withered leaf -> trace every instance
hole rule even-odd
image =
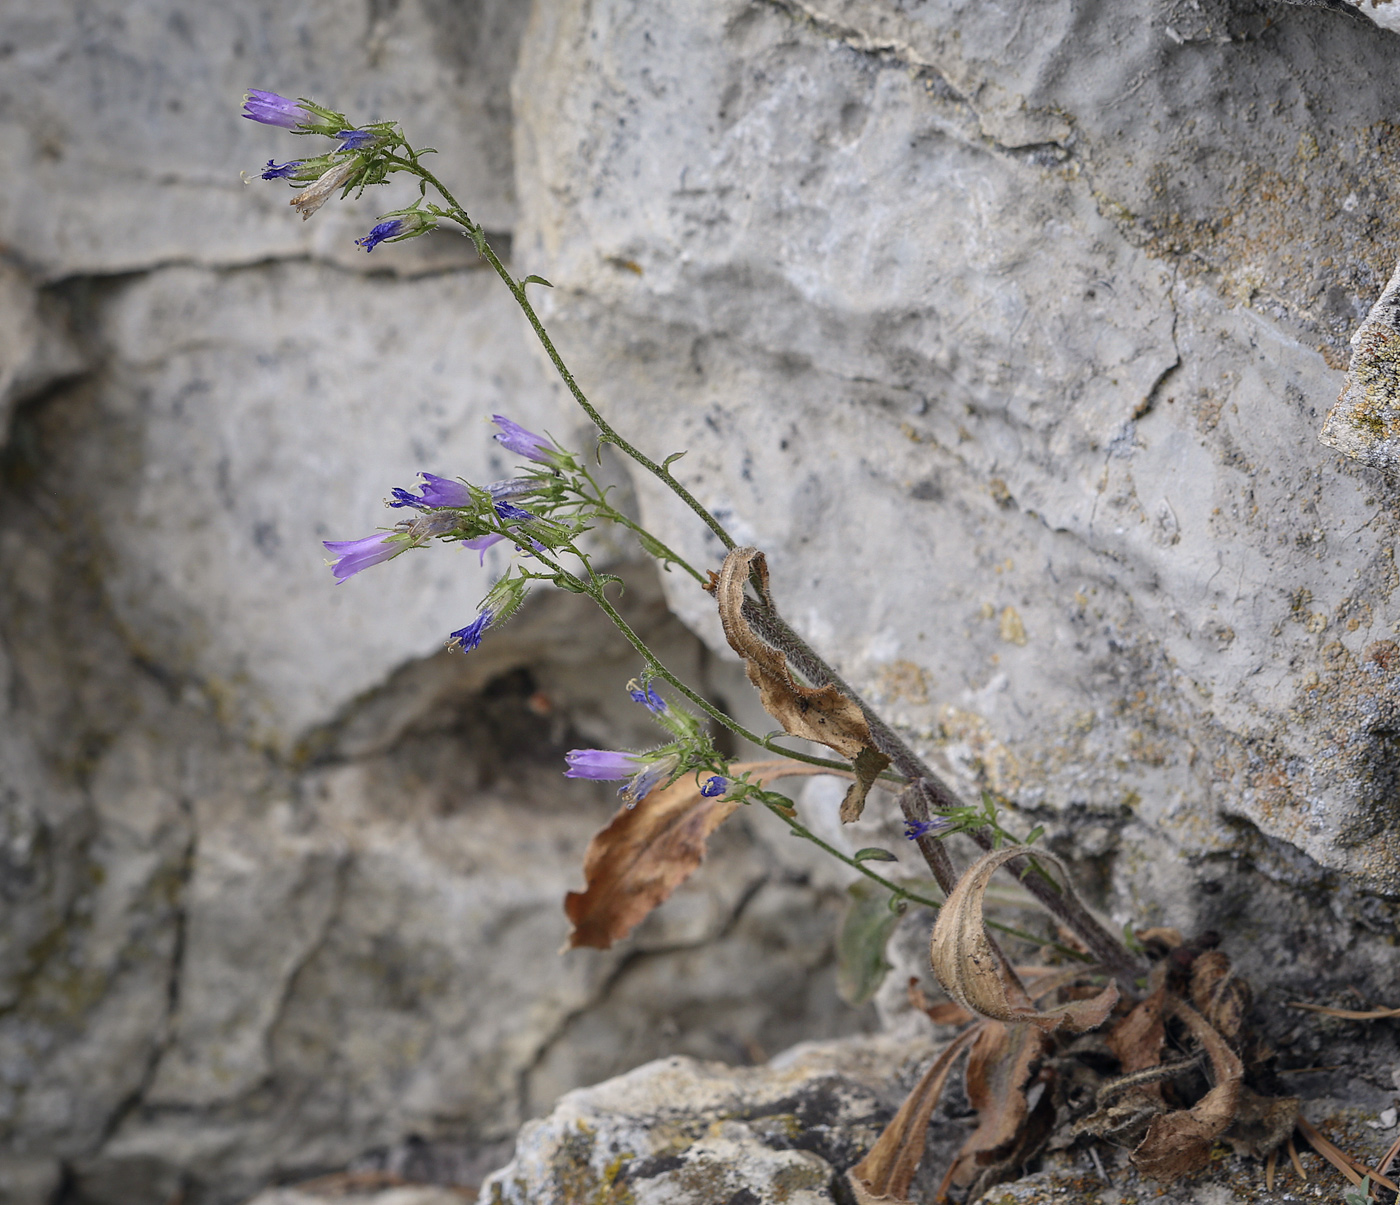
[[[709,836],[739,805],[733,800],[703,797],[693,777],[687,776],[665,789],[652,792],[633,808],[621,807],[607,826],[592,838],[584,860],[585,891],[567,893],[564,910],[573,927],[566,948],[588,947],[605,949],[623,938],[672,893],[703,861]],[[787,776],[832,773],[821,768],[777,760],[733,765],[734,775],[752,771],[754,781],[765,783]]]
[[[750,546],[731,550],[721,569],[715,591],[720,618],[728,643],[744,659],[748,677],[759,692],[762,706],[791,735],[820,743],[854,760],[865,749],[873,750],[868,724],[859,705],[832,683],[813,688],[794,679],[785,653],[764,639],[744,616],[745,588],[751,574],[757,575],[764,604],[771,606],[765,554]]]
[[[1217,1031],[1230,1042],[1239,1036],[1252,1001],[1252,994],[1247,982],[1235,974],[1228,957],[1223,951],[1216,949],[1204,952],[1195,959],[1191,967],[1191,996],[1193,1005]]]
[[[1242,1084],[1233,1123],[1222,1135],[1237,1154],[1259,1158],[1276,1151],[1289,1138],[1297,1124],[1301,1100],[1296,1097],[1265,1097]]]
[[[1028,1116],[1027,1092],[1037,1065],[1052,1043],[1049,1034],[1031,1025],[987,1022],[971,1050],[965,1072],[967,1098],[979,1117],[977,1127],[964,1143],[947,1175],[947,1182],[966,1187],[984,1170],[1001,1159],[1020,1135]]]
[[[942,1025],[953,1024],[960,1025],[975,1019],[974,1014],[953,1001],[941,1001],[937,1003],[930,1001],[924,992],[917,977],[910,977],[907,989],[909,1001],[913,1008],[926,1014],[933,1023]]]
[[[1216,1085],[1191,1108],[1164,1114],[1153,1119],[1143,1140],[1131,1155],[1131,1163],[1145,1174],[1168,1183],[1201,1169],[1209,1162],[1211,1147],[1234,1120],[1242,1086],[1243,1065],[1225,1041],[1195,1009],[1171,994],[1165,995],[1165,1010],[1182,1020],[1210,1059]]]
[[[863,811],[868,792],[881,773],[890,763],[889,757],[870,747],[861,750],[855,757],[853,763],[855,779],[847,791],[840,808],[840,819],[842,823],[851,823],[859,819]]]
[[[1047,1032],[1063,1028],[1069,1032],[1085,1032],[1103,1023],[1118,1000],[1118,987],[1112,982],[1092,999],[1074,1001],[1042,1013],[1033,1006],[987,936],[983,921],[983,899],[992,874],[1007,862],[1026,853],[1019,845],[988,853],[968,867],[940,909],[931,939],[930,956],[935,975],[949,997],[976,1013],[1006,1022],[1027,1022]],[[1036,857],[1059,867],[1066,892],[1072,891],[1060,860],[1045,851],[1037,851]]]
[[[1135,1006],[1106,1037],[1106,1044],[1120,1062],[1123,1072],[1130,1073],[1158,1065],[1161,1061],[1161,1051],[1165,1036],[1163,1013],[1165,987],[1160,987]]]
[[[984,1023],[978,1022],[966,1029],[946,1047],[923,1075],[867,1155],[846,1174],[859,1205],[876,1202],[905,1205],[907,1191],[922,1157],[929,1120],[959,1055],[976,1039]]]

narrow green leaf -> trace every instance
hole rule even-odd
[[[532,274],[525,277],[522,281],[522,285],[533,283],[537,283],[550,288],[554,287],[551,282],[541,276]]]
[[[853,856],[855,861],[860,862],[868,861],[891,862],[899,861],[896,855],[887,850],[877,847],[868,847],[858,850]]]
[[[663,460],[661,468],[668,469],[671,464],[686,455],[686,451],[681,451],[670,455]]]
[[[900,919],[888,906],[888,893],[871,882],[863,881],[851,885],[848,891],[850,898],[837,938],[837,989],[843,1000],[854,1006],[862,1005],[872,998],[891,968],[885,956],[887,943]]]

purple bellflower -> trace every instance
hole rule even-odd
[[[265,124],[291,129],[316,125],[317,119],[315,115],[299,103],[272,92],[250,89],[245,96],[243,117]]]
[[[565,777],[599,780],[618,780],[633,777],[646,761],[639,755],[606,750],[582,749],[569,751],[565,756],[569,767],[565,773]]]
[[[466,485],[423,471],[419,475],[423,480],[420,494],[416,495],[405,489],[395,487],[391,492],[396,501],[387,503],[391,508],[412,507],[421,510],[438,507],[464,508],[472,505],[471,493]]]
[[[368,235],[355,241],[357,245],[361,246],[370,253],[380,242],[404,239],[425,233],[433,227],[434,223],[417,212],[410,212],[381,221],[373,227]]]
[[[502,534],[492,533],[487,535],[461,540],[462,546],[480,553],[479,564],[484,567],[485,550],[506,538]]]
[[[272,160],[269,160],[265,169],[260,173],[261,179],[266,180],[299,178],[297,174],[304,168],[306,160],[295,160],[279,165]]]
[[[494,438],[510,451],[538,463],[552,463],[557,455],[550,441],[544,437],[534,433],[501,415],[493,415],[492,420],[502,429]]]
[[[630,809],[642,800],[658,785],[671,777],[679,763],[679,757],[674,751],[659,756],[590,749],[569,751],[566,756],[569,768],[565,773],[566,777],[605,780],[630,779],[618,792]]]
[[[724,794],[729,788],[729,780],[722,775],[712,775],[701,788],[701,795],[707,798],[713,798]]]
[[[514,505],[506,501],[502,500],[494,502],[494,508],[499,517],[505,520],[533,520],[539,518],[535,514]]]
[[[633,701],[644,705],[654,714],[660,715],[666,713],[669,709],[665,701],[653,687],[648,684],[644,689],[634,681],[628,685],[629,694]]]
[[[483,607],[475,620],[464,628],[450,633],[448,647],[455,651],[470,652],[480,645],[483,634],[491,625],[496,617],[490,607]]]
[[[952,823],[942,818],[936,818],[929,820],[905,820],[905,837],[911,841],[920,839],[927,836],[937,836],[951,828]]]
[[[366,568],[391,559],[407,549],[410,545],[407,541],[395,537],[396,533],[380,532],[352,541],[323,541],[324,547],[337,556],[332,568],[338,584]]]
[[[340,151],[358,151],[363,149],[378,138],[379,134],[375,131],[369,130],[340,130],[332,136],[341,140]]]

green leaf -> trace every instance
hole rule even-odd
[[[661,468],[668,469],[671,464],[686,455],[686,451],[681,451],[670,455],[663,460]]]
[[[895,862],[899,859],[892,853],[882,848],[876,847],[868,847],[858,850],[853,856],[856,862],[872,861],[887,862]]]
[[[1033,844],[1045,831],[1044,826],[1036,826],[1028,835],[1023,843],[1029,846]]]
[[[550,288],[554,287],[551,282],[541,276],[532,274],[525,277],[521,282],[522,286],[527,284],[534,283],[542,285]]]
[[[888,892],[872,883],[862,881],[851,885],[848,891],[850,898],[837,938],[837,988],[842,999],[854,1006],[860,1006],[872,998],[891,968],[885,957],[887,943],[901,917],[888,907]]]

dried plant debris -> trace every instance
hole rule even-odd
[[[874,747],[868,721],[860,705],[835,684],[810,685],[799,680],[790,663],[769,590],[768,570],[764,554],[751,546],[730,551],[713,586],[725,638],[744,661],[748,677],[758,691],[763,708],[792,736],[823,744],[853,761],[856,777],[842,805],[841,818],[845,823],[859,818],[870,786],[889,764],[889,758]],[[747,587],[754,587],[758,600],[748,598]]]
[[[739,802],[720,797],[706,798],[694,778],[685,777],[663,790],[653,791],[635,806],[622,805],[606,828],[593,836],[584,859],[585,891],[567,894],[564,911],[573,926],[566,948],[588,947],[605,949],[622,939],[701,865],[710,835],[736,810]],[[752,781],[764,783],[788,776],[830,772],[784,760],[734,764],[733,774],[751,773]]]
[[[1351,340],[1353,351],[1341,396],[1327,416],[1320,437],[1322,442],[1369,466],[1394,472],[1400,469],[1400,264],[1385,289]]]
[[[1080,1148],[1097,1158],[1096,1143],[1131,1149],[1130,1162],[1141,1173],[1169,1184],[1206,1168],[1218,1143],[1266,1163],[1270,1180],[1285,1149],[1296,1167],[1295,1133],[1335,1164],[1355,1184],[1369,1173],[1372,1184],[1386,1185],[1384,1177],[1341,1152],[1300,1117],[1297,1097],[1277,1095],[1274,1055],[1254,1029],[1251,988],[1235,971],[1213,932],[1187,942],[1173,929],[1148,930],[1136,935],[1154,963],[1138,1000],[1117,999],[1093,967],[1010,968],[977,946],[981,895],[991,872],[1015,855],[1007,849],[986,856],[970,868],[941,911],[934,956],[944,964],[938,975],[952,1001],[932,1004],[913,983],[909,995],[916,1008],[943,1024],[971,1016],[971,1022],[935,1061],[867,1158],[847,1174],[859,1202],[904,1202],[923,1148],[916,1128],[925,1125],[958,1057],[968,1052],[963,1082],[977,1122],[947,1169],[936,1199],[971,1202],[995,1184],[1018,1177],[1042,1151]]]

